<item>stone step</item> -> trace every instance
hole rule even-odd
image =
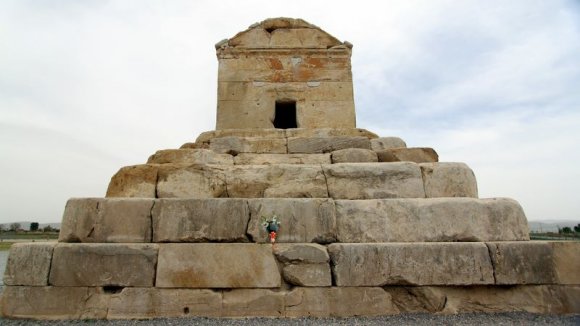
[[[527,222],[522,208],[516,201],[502,198],[490,199],[456,198],[406,199],[356,200],[336,200],[320,198],[294,198],[234,199],[227,198],[197,199],[97,198],[69,199],[65,208],[59,238],[60,242],[109,243],[187,242],[266,242],[268,235],[262,225],[262,218],[277,215],[282,224],[276,241],[284,243],[311,242],[326,244],[336,242],[423,242],[510,241],[529,240]]]
[[[458,243],[337,243],[326,246],[304,243],[271,245],[267,244],[190,243],[172,244],[102,244],[70,243],[16,244],[10,252],[4,279],[6,286],[116,287],[199,288],[263,288],[282,289],[289,285],[307,287],[330,286],[346,287],[425,286],[517,285],[524,284],[549,285],[580,285],[580,273],[569,273],[580,269],[580,242],[519,241],[514,242]]]
[[[467,287],[435,286],[408,287],[404,286],[378,287],[298,287],[285,290],[257,289],[182,289],[129,287],[112,292],[99,287],[7,286],[3,292],[4,300],[1,313],[6,318],[51,319],[136,319],[190,317],[196,316],[203,317],[329,317],[376,316],[406,313],[439,313],[446,314],[469,313],[495,313],[519,311],[548,314],[580,313],[580,286],[548,285],[520,285],[507,287],[501,286],[471,286]]]
[[[206,316],[226,317],[269,316],[281,317],[379,315],[409,312],[434,312],[451,313],[481,311],[495,312],[521,310],[538,313],[580,313],[580,303],[580,242],[521,242],[451,243],[333,244],[326,247],[308,243],[267,245],[253,244],[106,244],[20,243],[12,246],[7,264],[2,295],[1,316],[9,318],[59,319],[107,319]]]
[[[293,128],[289,129],[223,129],[204,132],[199,135],[194,143],[201,144],[209,144],[213,139],[227,137],[250,138],[259,138],[282,139],[296,137],[364,137],[370,139],[379,138],[376,134],[364,129],[356,128],[337,129],[329,128],[310,129],[298,128]],[[396,140],[390,140],[391,144]]]
[[[125,167],[118,171],[112,178],[107,191],[107,197],[177,198],[310,198],[359,199],[447,197],[477,197],[477,188],[475,176],[469,167],[462,163],[431,163],[394,162],[386,163],[299,164],[239,165],[188,164],[148,164]]]
[[[231,166],[232,165],[258,165],[281,164],[319,164],[393,162],[404,162],[427,163],[438,162],[438,155],[432,148],[400,148],[376,151],[364,148],[350,148],[338,149],[325,153],[286,153],[284,149],[264,151],[249,149],[244,149],[245,145],[225,146],[221,149],[205,149],[201,148],[195,149],[168,149],[158,151],[149,157],[146,164],[206,164]]]

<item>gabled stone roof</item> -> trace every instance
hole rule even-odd
[[[269,49],[273,48],[280,49],[298,48],[305,49],[327,49],[336,47],[345,48],[352,48],[351,44],[347,42],[342,42],[320,28],[301,19],[285,18],[271,18],[258,23],[251,25],[248,29],[237,34],[232,38],[224,40],[216,44],[216,49],[234,48],[247,49]]]

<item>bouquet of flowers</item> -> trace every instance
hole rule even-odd
[[[281,223],[278,220],[277,216],[273,215],[270,219],[264,216],[262,216],[262,225],[265,229],[269,236],[270,242],[273,243],[275,242],[276,236],[279,229]]]

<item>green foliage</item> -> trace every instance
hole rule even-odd
[[[576,226],[574,226],[574,231],[578,233],[580,233],[580,223]]]
[[[563,227],[562,229],[562,233],[572,233],[572,229],[569,227]]]
[[[30,231],[37,231],[39,228],[39,223],[37,222],[32,222],[30,225]]]

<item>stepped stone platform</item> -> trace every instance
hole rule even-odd
[[[370,316],[413,312],[446,313],[524,311],[538,313],[580,313],[580,242],[530,241],[525,213],[516,200],[505,198],[479,198],[474,172],[464,163],[442,162],[433,148],[409,148],[399,137],[382,137],[363,129],[355,128],[350,67],[350,45],[299,19],[269,19],[217,45],[219,63],[217,128],[178,148],[157,151],[143,164],[123,167],[112,177],[105,198],[72,198],[66,203],[58,243],[25,243],[12,246],[6,269],[0,311],[6,318],[57,319],[118,319],[195,316],[228,317]],[[276,215],[282,223],[275,243],[270,243],[262,220]]]

